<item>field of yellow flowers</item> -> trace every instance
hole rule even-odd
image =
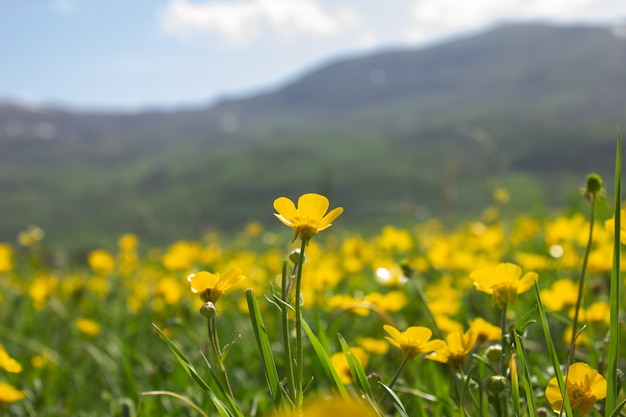
[[[589,212],[567,212],[547,218],[521,216],[511,219],[499,217],[498,205],[506,204],[506,190],[496,190],[494,203],[481,218],[450,227],[434,219],[405,228],[386,226],[373,237],[350,233],[340,227],[343,210],[319,194],[304,194],[294,201],[281,196],[274,201],[275,228],[251,223],[230,239],[212,233],[197,241],[178,241],[165,248],[143,248],[140,235],[126,234],[113,247],[94,250],[80,263],[46,255],[44,231],[32,225],[14,242],[0,243],[0,416],[389,416],[470,416],[619,415],[625,398],[620,386],[623,357],[619,355],[619,257],[613,257],[622,220],[598,214],[595,202],[604,197],[600,178],[590,175],[585,192]]]

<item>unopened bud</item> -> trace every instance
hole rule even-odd
[[[498,344],[496,344],[487,348],[485,352],[485,355],[489,361],[489,362],[494,363],[499,363],[502,359],[502,346]]]
[[[200,313],[207,318],[212,318],[216,316],[217,314],[217,310],[215,306],[212,302],[211,303],[210,301],[203,304],[200,310]]]
[[[299,265],[298,264],[300,261],[301,256],[301,252],[300,249],[295,249],[290,253],[288,257],[289,261],[295,265]]]
[[[485,384],[488,392],[492,394],[498,395],[506,390],[508,386],[508,382],[506,377],[500,375],[496,375],[487,379]]]
[[[600,194],[601,196],[604,191],[603,188],[603,182],[601,178],[598,174],[592,173],[587,176],[585,189],[583,191],[583,195],[590,201]]]

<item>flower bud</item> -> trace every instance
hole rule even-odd
[[[499,363],[502,359],[502,346],[498,344],[496,344],[489,347],[485,350],[485,355],[489,361],[489,362],[494,363]]]
[[[207,318],[212,318],[216,316],[217,314],[217,310],[215,306],[212,302],[208,301],[203,304],[200,310],[200,313]]]
[[[290,253],[288,257],[289,261],[295,265],[299,265],[298,264],[300,261],[301,256],[300,249],[295,249]],[[305,257],[303,260],[304,260],[307,258]]]
[[[486,388],[489,393],[493,395],[498,395],[505,391],[508,386],[508,382],[506,377],[500,375],[496,375],[489,378],[485,381]]]
[[[598,174],[592,173],[587,176],[585,189],[583,189],[583,194],[590,202],[599,195],[602,195],[604,191],[603,186],[603,182],[601,178]]]

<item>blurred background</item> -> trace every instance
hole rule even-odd
[[[386,224],[406,225],[435,216],[451,222],[478,215],[496,199],[504,211],[538,213],[580,201],[579,191],[588,172],[597,172],[611,182],[618,125],[626,125],[626,2],[615,0],[474,1],[432,0],[312,0],[118,1],[43,0],[0,4],[0,241],[14,242],[18,232],[33,224],[45,230],[47,243],[80,251],[114,244],[116,237],[129,231],[154,244],[202,236],[207,231],[240,231],[248,220],[274,224],[272,201],[279,196],[296,197],[310,191],[328,195],[332,206],[343,206],[342,226],[368,231]]]

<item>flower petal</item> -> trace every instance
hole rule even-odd
[[[405,331],[405,335],[407,339],[413,343],[421,344],[425,343],[429,340],[432,335],[432,331],[426,327],[412,326]]]
[[[281,222],[287,226],[292,227],[294,227],[295,226],[293,222],[287,219],[281,215],[280,214],[274,213],[274,216]]]
[[[399,330],[392,326],[388,325],[384,325],[383,327],[386,332],[395,339],[397,340],[400,337],[401,333]]]
[[[502,263],[497,265],[494,274],[499,282],[508,281],[517,281],[521,275],[521,268],[517,265],[510,263]]]
[[[205,271],[202,271],[197,273],[190,276],[190,281],[191,291],[195,293],[201,293],[207,290],[214,288],[220,278],[215,274],[210,273]]]
[[[424,344],[423,349],[424,352],[437,351],[444,351],[449,353],[448,344],[447,346],[446,342],[440,339],[435,339]]]
[[[241,281],[245,279],[245,277],[239,268],[233,268],[225,274],[221,276],[216,286],[217,289],[223,293],[227,291],[235,285]]]
[[[477,290],[492,294],[492,287],[496,282],[494,272],[494,268],[487,268],[472,272],[470,275],[470,279],[472,279]]]
[[[526,291],[531,288],[538,279],[538,274],[535,272],[527,272],[519,282],[517,286],[517,293],[520,294]]]
[[[275,199],[273,205],[276,211],[285,219],[289,221],[293,220],[298,214],[295,206],[293,202],[289,199],[285,197],[280,197]]]
[[[562,398],[561,394],[556,377],[553,377],[549,382],[547,387],[545,391],[545,396],[554,411],[559,412],[562,405]]]
[[[312,219],[316,221],[320,221],[328,209],[329,205],[329,201],[326,197],[319,194],[312,193],[308,193],[301,196],[298,200],[298,214],[302,217]]]
[[[332,210],[321,219],[318,226],[319,226],[320,230],[322,230],[329,227],[336,218],[340,216],[343,212],[343,207],[338,207]]]

